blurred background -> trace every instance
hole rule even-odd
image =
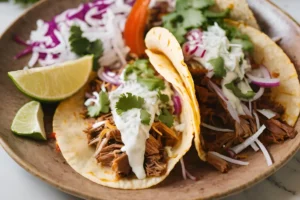
[[[0,200],[75,200],[79,199],[66,194],[65,194],[30,174],[20,167],[8,156],[4,150],[0,147]],[[239,194],[226,198],[226,200],[253,200],[251,199],[260,200],[300,200],[300,179],[299,175],[293,176],[293,172],[300,170],[300,151],[294,159],[289,162],[285,167],[280,170],[273,176],[251,188]],[[26,5],[22,4],[38,1],[36,0],[16,0],[12,1],[8,0],[0,0],[0,36],[5,30],[5,29],[27,9],[31,6],[30,4]],[[300,23],[300,0],[271,0],[288,13]]]

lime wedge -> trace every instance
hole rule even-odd
[[[89,77],[92,70],[93,60],[93,56],[86,56],[74,61],[70,61],[54,66],[34,68],[26,70],[13,71],[8,73],[9,76],[21,92],[30,97],[37,100],[49,102],[62,100],[74,94],[87,82]]]
[[[39,140],[46,140],[46,134],[44,128],[44,123],[43,118],[44,116],[42,108],[40,103],[36,101],[31,101],[23,106],[17,113],[13,121],[11,128],[12,132],[16,134],[16,135],[28,137]]]

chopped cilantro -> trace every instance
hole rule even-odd
[[[161,90],[165,89],[165,85],[164,80],[161,79],[157,77],[149,78],[142,78],[138,77],[137,80],[137,82],[145,86],[150,90],[152,91],[155,90]]]
[[[213,0],[193,0],[192,3],[192,7],[199,9],[203,9],[214,5],[215,3],[215,1]]]
[[[251,99],[255,96],[255,92],[251,91],[246,92],[248,93],[244,93],[234,84],[234,80],[233,82],[226,84],[225,87],[233,92],[234,95],[239,98],[247,99]]]
[[[220,12],[216,12],[208,10],[205,10],[203,14],[204,14],[205,17],[210,18],[214,18],[212,19],[217,18],[223,18],[228,17],[229,13],[230,13],[230,9],[226,9],[225,11]]]
[[[87,107],[89,117],[95,117],[99,116],[100,113],[108,113],[109,111],[109,101],[108,94],[105,92],[101,91],[99,94],[99,104],[95,104]]]
[[[103,50],[103,46],[101,40],[97,40],[93,42],[91,42],[86,38],[82,36],[82,32],[83,33],[80,27],[73,25],[70,29],[70,35],[69,40],[71,47],[71,51],[80,56],[89,55],[91,54],[94,55],[94,67],[93,65],[94,70],[97,70],[99,68],[98,59],[102,56]]]
[[[169,127],[172,127],[174,122],[173,115],[165,108],[163,108],[160,115],[158,116],[158,120],[160,121]]]
[[[230,42],[234,44],[238,44],[242,45],[243,50],[245,51],[252,52],[254,48],[254,47],[253,43],[249,40],[245,39],[234,39]]]
[[[218,58],[213,59],[209,60],[209,63],[213,66],[214,70],[214,76],[218,77],[220,78],[225,76],[226,75],[226,71],[224,67],[224,60],[223,58],[219,56]]]
[[[142,97],[136,96],[131,93],[124,93],[126,94],[122,94],[119,99],[115,106],[116,108],[117,113],[120,115],[124,112],[125,112],[131,109],[136,108],[141,109],[143,106],[145,101]]]
[[[138,60],[133,63],[129,64],[125,69],[124,74],[124,78],[126,82],[129,78],[129,74],[130,75],[133,73],[140,77],[154,77],[155,71],[150,67],[149,62],[148,60],[143,59],[139,60]]]
[[[161,102],[165,104],[165,103],[169,102],[169,96],[164,94],[162,94],[159,90],[158,96]]]
[[[144,109],[141,109],[140,114],[141,122],[145,125],[150,125],[151,118],[151,114]]]

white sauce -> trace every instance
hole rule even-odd
[[[149,136],[149,132],[152,125],[154,121],[156,113],[159,113],[160,107],[160,102],[158,98],[158,91],[150,91],[145,87],[133,80],[126,82],[117,89],[109,94],[110,104],[114,120],[118,129],[120,130],[122,139],[124,146],[121,150],[127,153],[130,165],[133,171],[138,179],[144,179],[146,175],[144,168],[144,158],[146,142]],[[145,125],[141,123],[140,116],[140,109],[132,109],[125,112],[121,114],[122,115],[117,114],[115,106],[119,99],[121,94],[125,93],[131,93],[134,95],[144,98],[145,102],[144,107],[151,115],[150,125]],[[172,94],[172,92],[166,90],[172,90],[167,86],[163,93],[168,94]]]
[[[212,59],[220,57],[224,59],[225,68],[227,72],[226,77],[222,81],[222,89],[224,94],[228,99],[233,107],[241,115],[245,114],[242,108],[240,100],[233,94],[233,92],[225,87],[225,84],[231,83],[235,79],[239,78],[243,80],[246,72],[250,70],[251,66],[246,59],[243,58],[245,57],[241,44],[231,44],[226,35],[226,32],[215,22],[214,26],[208,27],[207,31],[203,32],[203,44],[202,48],[206,49],[206,55],[202,58],[193,58],[202,64],[205,68],[209,70],[213,70],[213,66],[208,62]],[[241,83],[238,87],[245,93],[252,90],[249,85]]]

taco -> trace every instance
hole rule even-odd
[[[140,189],[150,187],[164,180],[183,155],[190,149],[194,135],[192,110],[190,98],[178,74],[169,60],[165,55],[147,51],[150,60],[129,58],[128,65],[124,68],[114,70],[105,68],[98,73],[99,77],[93,80],[83,89],[73,97],[60,103],[54,116],[53,127],[60,151],[70,166],[78,173],[96,183],[114,188],[129,189]],[[119,82],[106,82],[107,77],[120,77]]]
[[[173,63],[186,86],[195,107],[194,111],[199,112],[195,102],[199,103],[201,118],[201,131],[195,135],[195,144],[199,157],[212,165],[222,172],[227,172],[230,167],[229,163],[248,166],[248,162],[240,161],[242,151],[250,146],[256,151],[261,150],[266,158],[268,165],[272,165],[272,159],[265,146],[271,144],[278,144],[295,137],[297,133],[293,127],[297,120],[300,110],[300,85],[294,65],[280,47],[266,35],[258,30],[245,24],[226,19],[221,21],[216,21],[201,29],[193,29],[187,34],[181,50],[181,46],[170,32],[161,28],[154,28],[148,32],[145,42],[148,49],[157,53],[162,52],[173,57]]]

